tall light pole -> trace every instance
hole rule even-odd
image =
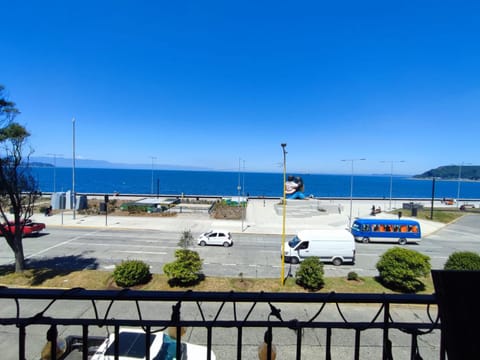
[[[284,286],[285,272],[285,239],[286,217],[286,191],[285,187],[286,179],[286,156],[287,152],[286,149],[287,143],[283,143],[281,144],[283,155],[283,203],[282,201],[283,206],[282,227],[282,233],[281,242],[282,240],[281,249],[281,285]]]
[[[156,157],[152,156],[150,157],[151,159],[151,193],[153,196],[154,192],[154,160],[156,160]]]
[[[406,161],[402,160],[397,160],[399,161],[392,160],[388,160],[386,161],[380,161],[383,163],[390,163],[390,178],[389,203],[389,210],[393,209],[392,208],[392,198],[393,180],[393,164],[396,163],[402,163]]]
[[[243,160],[242,182],[242,197],[245,201],[246,200],[245,195],[245,160]],[[242,221],[241,227],[242,233],[244,230],[244,224],[246,212],[247,205],[247,201],[244,202],[246,203],[242,204],[242,215],[241,213]]]
[[[237,206],[240,207],[241,205],[241,198],[240,200],[242,186],[241,185],[241,158],[239,158],[238,173],[238,177],[237,194],[238,195],[237,202]]]
[[[457,197],[457,208],[459,205],[460,194],[461,180],[461,174],[462,166],[467,165],[471,165],[471,163],[467,163],[463,162],[459,165],[458,180]]]
[[[351,162],[351,172],[350,191],[350,202],[349,221],[349,228],[351,228],[352,217],[353,197],[353,189],[354,169],[354,162],[356,161],[360,161],[367,160],[364,158],[360,158],[356,159],[344,159],[340,161],[347,162]]]
[[[53,156],[53,164],[54,162],[53,171],[53,193],[57,192],[56,191],[56,157],[59,156],[64,156],[61,154],[49,153],[48,156]]]
[[[72,197],[73,217],[74,221],[76,217],[76,203],[75,182],[75,157],[76,159],[75,150],[75,119],[73,116],[72,121]]]

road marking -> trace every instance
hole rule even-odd
[[[79,235],[81,236],[77,236],[71,239],[52,246],[44,249],[36,253],[34,253],[25,257],[25,259],[29,259],[30,258],[47,252],[58,247],[71,243],[71,242],[81,238],[85,236],[90,236],[94,235],[98,233],[98,231],[95,231],[90,233]]]
[[[77,242],[74,244],[89,246],[97,246],[110,247],[114,246],[121,247],[127,247],[132,248],[130,247],[150,248],[154,248],[175,249],[179,247],[177,246],[170,246],[172,247],[166,246],[162,246],[146,245],[142,245],[122,244],[108,243],[104,243],[84,242],[86,243],[81,242]]]
[[[130,251],[114,250],[114,252],[122,253],[126,253],[143,254],[148,254],[161,255],[165,255],[168,253],[164,252],[160,252],[146,251]]]

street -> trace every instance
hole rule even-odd
[[[24,238],[25,257],[29,260],[45,266],[52,264],[65,266],[71,269],[90,269],[113,270],[115,265],[126,259],[135,259],[142,260],[149,264],[153,273],[162,273],[163,264],[173,261],[175,252],[182,232],[168,232],[157,230],[125,230],[102,228],[91,228],[85,229],[62,227],[49,227],[45,233],[37,237]],[[233,277],[240,276],[254,278],[279,277],[281,265],[280,253],[281,235],[273,235],[242,233],[232,233],[234,243],[233,247],[213,246],[200,247],[195,244],[193,248],[199,253],[204,262],[203,271],[207,276],[224,276]],[[430,257],[432,269],[440,269],[450,254],[455,251],[469,251],[480,252],[480,225],[477,215],[467,215],[422,239],[420,243],[405,245],[410,249],[416,250]],[[351,271],[355,271],[361,276],[375,276],[377,273],[375,265],[380,255],[393,246],[399,246],[394,243],[373,243],[365,244],[356,242],[356,264],[350,265],[334,266],[330,264],[325,265],[325,276],[344,276]],[[0,242],[0,264],[7,264],[13,262],[13,254],[5,242]],[[286,271],[291,270],[294,275],[297,265],[285,264]],[[200,234],[193,233],[195,238]],[[288,235],[287,240],[292,236]]]

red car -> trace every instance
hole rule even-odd
[[[27,220],[24,226],[23,227],[23,236],[36,235],[41,231],[46,228],[46,225],[43,223],[32,222],[31,220]],[[16,232],[15,231],[15,225],[13,221],[11,221],[6,224],[3,224],[4,229],[12,233]]]

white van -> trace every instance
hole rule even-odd
[[[355,243],[353,235],[347,229],[323,229],[321,230],[307,230],[301,231],[289,241],[285,243],[285,262],[289,262],[296,264],[308,257],[317,257],[323,262],[330,262],[337,266],[347,263],[355,264]]]

